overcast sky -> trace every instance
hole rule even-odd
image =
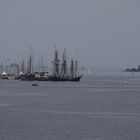
[[[35,56],[38,57],[44,54],[44,57],[50,61],[53,57],[54,46],[56,45],[60,53],[65,47],[68,53],[78,59],[82,65],[96,66],[100,67],[117,67],[136,66],[140,64],[140,1],[138,0],[0,0],[0,61],[6,60],[8,58],[18,61],[21,56],[27,54],[31,45]]]

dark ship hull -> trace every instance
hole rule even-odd
[[[28,75],[28,76],[25,75],[21,77],[21,81],[68,81],[79,82],[82,77],[82,76],[74,77],[70,78],[72,77],[66,77],[68,78],[64,77],[66,78],[52,76],[49,78],[36,78],[32,75]]]
[[[35,79],[35,75],[31,74],[27,75],[23,75],[21,78],[21,81],[34,81]]]
[[[46,78],[42,77],[40,78],[35,78],[36,81],[50,81],[50,78],[48,77]]]
[[[50,81],[68,81],[79,82],[82,77],[82,74],[81,76],[73,77],[64,77],[66,78],[62,77],[58,77],[54,76],[50,77]]]
[[[82,74],[81,76],[70,78],[69,77],[68,81],[79,82],[82,77]]]
[[[51,76],[50,79],[52,81],[67,81],[67,78],[58,77],[54,76]]]

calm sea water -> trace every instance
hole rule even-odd
[[[134,75],[127,73],[118,73],[94,73],[91,75],[86,75],[82,78],[80,82],[35,82],[4,80],[0,80],[0,140],[139,140],[140,138],[140,74],[138,73]],[[32,83],[37,83],[40,85],[37,87],[32,87]]]

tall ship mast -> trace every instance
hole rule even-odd
[[[67,61],[66,54],[66,50],[65,48],[62,56],[62,60],[61,71],[61,77],[66,78],[68,76],[67,69]]]
[[[25,68],[24,59],[21,65],[21,71],[24,75],[25,71]]]
[[[27,72],[24,75],[22,75],[21,80],[23,80],[23,81],[33,81],[35,77],[35,74],[33,73],[33,57],[32,57],[32,54],[29,55],[28,66],[27,66]],[[32,50],[32,48],[30,48]],[[32,52],[31,52],[32,53]]]
[[[32,74],[32,56],[30,54],[29,58],[27,71],[27,74]]]
[[[59,71],[59,67],[60,63],[58,62],[60,62],[58,56],[58,51],[55,46],[55,54],[53,62],[53,67],[52,76],[55,77],[59,77],[60,75]]]
[[[71,59],[70,70],[70,75],[72,79],[74,76],[74,63],[73,59]]]

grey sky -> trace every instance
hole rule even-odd
[[[19,59],[23,54],[27,54],[29,46],[32,45],[35,56],[39,56],[43,53],[48,61],[53,57],[53,53],[55,44],[61,52],[63,48],[67,49],[69,53],[76,57],[82,65],[98,66],[111,67],[115,67],[136,66],[140,64],[140,20],[139,16],[140,10],[140,0],[0,0],[0,49],[1,47],[0,56],[0,60],[3,60],[7,58]]]

